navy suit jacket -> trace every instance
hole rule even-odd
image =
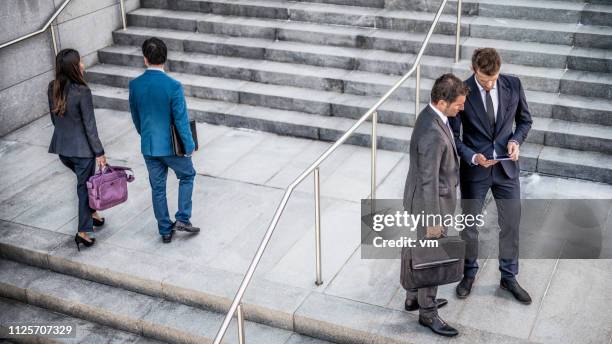
[[[492,158],[494,147],[498,155],[508,154],[507,145],[509,141],[514,140],[520,145],[524,142],[532,125],[532,121],[523,89],[520,80],[516,77],[508,75],[500,74],[497,85],[499,101],[495,127],[491,128],[474,74],[465,82],[470,89],[464,108],[455,118],[449,118],[454,135],[457,149],[462,161],[460,167],[461,179],[465,181],[477,181],[486,179],[491,173],[492,169],[472,164],[472,158],[474,154],[481,153],[488,158]],[[499,162],[509,179],[519,178],[519,163],[507,160]]]
[[[184,145],[186,154],[191,154],[195,147],[189,123],[189,117],[182,86],[180,82],[170,77],[163,71],[150,69],[129,83],[129,101],[132,118],[137,131],[141,137],[141,153],[146,156],[173,156],[174,152],[171,139],[171,124],[174,124]]]

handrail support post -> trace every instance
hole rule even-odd
[[[415,119],[418,114],[419,114],[420,110],[420,94],[421,74],[421,67],[420,62],[417,62],[416,73],[416,77],[415,75],[416,80],[415,85]]]
[[[52,44],[54,52],[54,57],[57,56],[58,52],[58,47],[57,42],[55,29],[52,23],[50,26],[49,25],[52,40]]]
[[[462,0],[457,0],[457,10],[456,31],[456,36],[455,57],[455,63],[458,63],[460,59],[460,48],[461,30],[461,26],[462,4]]]
[[[377,177],[376,175],[377,169],[376,165],[377,161],[377,130],[378,114],[376,110],[372,115],[372,121],[371,144],[371,200],[373,201],[376,197],[376,185]]]
[[[125,7],[124,0],[120,0],[121,17],[122,21],[123,31],[127,30],[127,24]]]
[[[316,279],[315,283],[318,287],[323,284],[322,276],[321,247],[321,225],[320,202],[320,171],[318,166],[314,170],[314,182],[315,204],[315,253],[316,275]]]
[[[243,307],[242,303],[240,303],[237,308],[236,315],[237,313],[238,331],[238,336],[239,344],[245,344],[245,339],[244,318],[244,314]]]

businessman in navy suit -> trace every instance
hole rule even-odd
[[[154,37],[146,40],[142,46],[144,60],[147,70],[140,76],[131,81],[129,85],[129,101],[132,118],[137,131],[141,137],[141,150],[147,167],[152,193],[153,210],[158,224],[158,229],[164,243],[170,243],[175,230],[194,233],[199,232],[199,228],[193,226],[190,221],[192,209],[192,193],[194,180],[196,173],[192,163],[191,156],[195,146],[189,123],[189,117],[181,83],[166,74],[163,67],[167,59],[167,48],[163,41]],[[166,193],[166,184],[168,168],[172,169],[179,180],[178,211],[175,215],[176,222],[172,222],[169,216]],[[185,148],[186,156],[176,156],[173,149],[171,135],[171,123],[176,127],[181,140]]]
[[[500,73],[501,57],[494,48],[482,48],[475,51],[472,57],[472,68],[474,73],[465,83],[471,89],[464,109],[456,118],[450,118],[458,152],[461,158],[460,171],[460,185],[463,213],[475,215],[481,213],[487,192],[491,190],[498,209],[498,222],[501,230],[499,236],[499,269],[501,273],[500,287],[508,291],[520,302],[527,304],[532,303],[529,294],[519,284],[516,278],[518,273],[519,227],[521,211],[520,197],[519,162],[520,148],[527,136],[532,124],[532,120],[521,82],[518,78]],[[470,293],[478,268],[478,229],[474,226],[467,227],[460,233],[466,242],[466,257],[463,280],[456,286],[456,293],[459,298],[466,298]]]

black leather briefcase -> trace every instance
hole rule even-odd
[[[414,289],[437,286],[456,282],[460,281],[463,275],[465,252],[465,242],[460,238],[456,236],[435,239],[438,243],[438,247],[423,247],[405,248],[402,250],[401,273],[401,284],[406,289]]]
[[[171,135],[172,145],[175,155],[180,156],[184,156],[185,152],[184,145],[176,128],[172,123],[171,125]],[[192,135],[195,145],[195,150],[197,151],[199,147],[198,142],[196,124],[196,120],[191,120],[189,123]]]

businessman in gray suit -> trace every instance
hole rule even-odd
[[[420,214],[423,210],[425,214],[441,215],[454,214],[456,206],[456,191],[459,180],[459,169],[458,156],[448,118],[456,116],[458,112],[462,110],[469,90],[460,79],[450,73],[443,75],[436,80],[431,92],[431,101],[419,115],[415,124],[410,145],[410,162],[403,200],[405,210],[412,214]],[[434,333],[444,336],[455,336],[459,332],[439,317],[437,309],[449,303],[444,299],[436,299],[437,287],[421,288],[413,291],[407,288],[403,280],[402,285],[408,290],[404,309],[411,311],[419,309],[419,323],[431,329]],[[446,235],[446,229],[441,226],[433,226],[429,226],[417,228],[417,237],[422,238],[438,238]],[[409,263],[402,260],[402,264]]]

